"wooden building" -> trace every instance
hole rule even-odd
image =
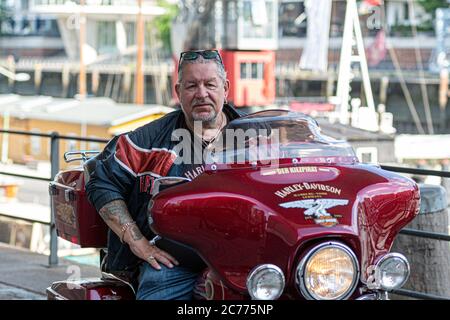
[[[115,135],[131,130],[161,117],[175,109],[160,105],[147,105],[119,104],[108,98],[88,98],[84,100],[56,98],[45,96],[22,96],[11,94],[0,95],[0,123],[3,130],[16,130],[40,133],[47,133],[56,132],[61,135],[108,139]],[[3,163],[9,162],[26,164],[38,161],[49,161],[50,151],[50,138],[12,134],[2,134],[0,141],[1,159]],[[62,140],[59,145],[61,156],[65,151],[81,150],[97,150],[101,148],[101,144],[94,142],[81,142],[73,140]]]

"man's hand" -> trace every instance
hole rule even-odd
[[[130,246],[131,251],[139,258],[149,263],[155,269],[160,270],[161,268],[158,262],[163,264],[170,268],[172,268],[174,264],[179,265],[176,259],[166,252],[149,243],[149,242],[142,234],[138,227],[134,223],[130,228],[126,228],[122,232],[122,228],[125,224],[134,222],[123,200],[114,200],[103,206],[99,211],[99,213],[105,222],[117,236]]]
[[[160,249],[155,245],[150,244],[148,240],[143,236],[137,226],[133,225],[124,235],[124,242],[128,243],[132,252],[138,257],[148,262],[154,269],[160,270],[161,268],[159,264],[160,262],[169,268],[173,268],[174,265],[178,265],[178,261],[168,253]]]

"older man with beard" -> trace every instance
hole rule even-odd
[[[107,272],[129,276],[137,290],[137,299],[182,299],[187,300],[192,298],[194,284],[199,273],[205,266],[203,262],[192,249],[163,238],[158,240],[149,228],[147,221],[147,209],[154,179],[163,176],[173,176],[194,178],[204,170],[203,164],[192,161],[176,161],[181,155],[174,151],[175,146],[180,142],[173,138],[173,132],[184,128],[191,138],[189,144],[193,145],[197,142],[205,149],[218,135],[221,129],[230,121],[241,116],[226,100],[229,90],[229,84],[220,54],[216,50],[184,51],[180,56],[176,92],[179,98],[181,109],[114,139],[97,159],[94,171],[91,175],[86,187],[90,202],[94,205],[110,229],[108,237],[108,252],[104,268]]]

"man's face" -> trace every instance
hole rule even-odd
[[[181,104],[182,110],[189,121],[213,122],[221,111],[225,100],[228,95],[229,87],[229,80],[224,81],[218,76],[218,67],[214,61],[203,63],[188,63],[183,66],[183,77],[182,82],[176,85],[176,91]]]

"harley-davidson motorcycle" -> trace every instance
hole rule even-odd
[[[409,263],[403,255],[389,251],[399,231],[418,214],[420,203],[419,189],[415,182],[408,178],[382,169],[375,165],[360,163],[349,144],[323,135],[316,121],[303,114],[280,110],[260,112],[232,121],[222,130],[222,134],[206,152],[204,172],[194,178],[164,177],[155,179],[148,209],[148,219],[151,229],[160,237],[166,238],[194,249],[207,265],[198,280],[194,291],[196,299],[249,299],[262,300],[285,299],[332,300],[346,299],[363,300],[388,299],[388,293],[403,286],[409,277]],[[106,247],[107,227],[87,200],[84,187],[90,173],[90,168],[98,159],[89,152],[71,153],[64,155],[67,161],[82,159],[85,165],[60,172],[50,184],[50,192],[59,236],[83,247]],[[135,293],[131,285],[116,275],[102,272],[102,278],[61,281],[52,284],[47,290],[48,299],[134,299]],[[235,140],[237,132],[242,136]],[[242,143],[229,143],[238,140]]]

